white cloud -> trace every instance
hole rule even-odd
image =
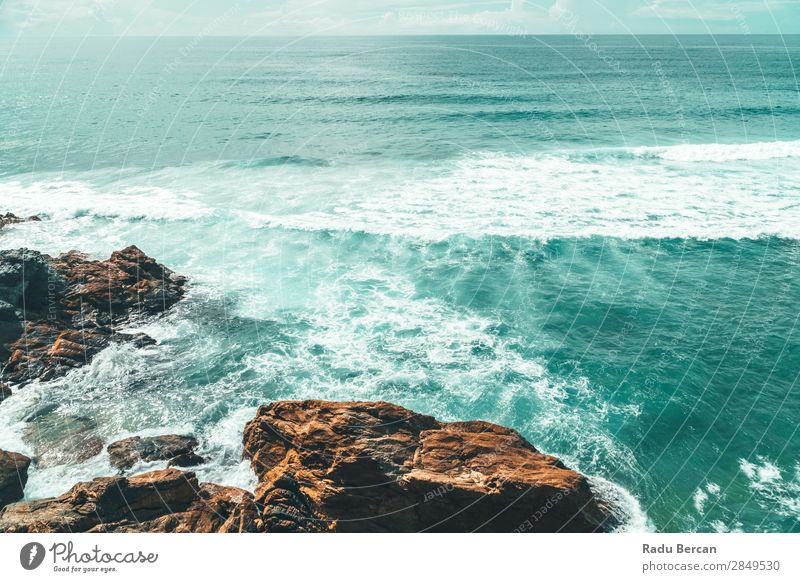
[[[687,0],[652,0],[631,13],[632,16],[649,17],[654,17],[673,20],[681,19],[686,20],[695,19],[717,21],[729,21],[738,20],[742,14],[767,13],[771,11],[778,11],[784,8],[799,4],[794,0],[717,0],[709,1]]]
[[[644,4],[639,0],[431,0],[227,0],[72,0],[0,0],[0,34],[12,32],[41,35],[127,34],[132,35],[185,35],[204,34],[227,35],[276,34],[284,35],[335,34],[530,34],[569,32],[564,19],[575,20],[586,33],[695,31],[711,22],[724,24],[745,18],[753,31],[777,32],[770,11],[775,12],[786,33],[800,30],[800,0],[647,0]],[[684,20],[678,29],[664,23]]]

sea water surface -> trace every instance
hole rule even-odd
[[[484,419],[514,427],[536,446],[590,476],[596,489],[614,501],[627,529],[674,531],[800,531],[800,338],[800,95],[796,67],[800,59],[800,36],[749,36],[597,37],[595,46],[571,37],[465,37],[285,39],[191,38],[147,39],[3,39],[0,50],[0,210],[47,216],[47,221],[3,229],[0,248],[32,247],[52,254],[78,248],[99,258],[132,243],[192,280],[188,297],[162,318],[140,324],[159,344],[142,350],[115,345],[63,379],[28,386],[0,406],[0,448],[32,453],[28,421],[45,414],[54,425],[84,418],[105,442],[134,434],[195,433],[209,462],[197,469],[202,479],[253,488],[256,479],[241,458],[241,430],[261,402],[300,398],[389,400],[447,420]],[[76,481],[112,473],[105,454],[77,463],[31,468],[28,499],[60,494]]]

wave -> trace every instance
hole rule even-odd
[[[98,175],[86,174],[77,179],[64,179],[58,176],[44,176],[28,182],[17,181],[3,182],[0,186],[3,190],[6,203],[16,214],[25,215],[37,214],[55,219],[70,219],[90,216],[98,218],[120,218],[132,221],[145,219],[166,221],[183,220],[194,220],[210,216],[214,210],[198,199],[198,194],[187,189],[143,184],[130,184],[114,181],[107,183],[104,179],[97,183],[92,179]]]
[[[800,141],[741,144],[690,144],[656,147],[553,151],[533,154],[473,153],[460,158],[421,163],[329,164],[315,158],[292,156],[237,162],[219,162],[142,171],[89,172],[61,175],[32,175],[23,180],[0,182],[10,211],[20,214],[44,214],[61,221],[88,217],[126,222],[147,221],[225,223],[230,227],[332,232],[341,231],[438,241],[454,237],[519,237],[541,240],[578,237],[737,239],[767,237],[800,238],[800,203],[797,198],[800,165],[780,161],[800,156]]]
[[[755,460],[740,459],[739,463],[740,469],[747,480],[754,500],[763,508],[765,512],[793,519],[800,519],[800,463],[795,463],[794,467],[788,470],[780,468],[776,463],[762,456],[758,456]]]
[[[757,238],[763,236],[800,237],[800,207],[795,196],[800,179],[800,166],[786,166],[776,175],[775,168],[741,163],[743,157],[755,161],[800,154],[800,141],[773,144],[685,146],[615,151],[567,152],[528,155],[474,154],[458,160],[392,174],[389,179],[372,181],[369,189],[348,188],[296,207],[259,212],[250,208],[242,213],[251,226],[315,231],[338,230],[439,241],[455,236],[518,236],[545,240],[568,237],[607,236],[626,238]],[[654,163],[653,159],[692,161],[684,165]],[[711,168],[705,162],[724,161],[723,166]]]
[[[308,158],[292,155],[281,156],[238,161],[229,161],[221,164],[222,168],[254,169],[261,168],[266,168],[278,166],[292,166],[290,165],[313,167],[325,167],[330,165],[328,161],[316,158]]]
[[[640,147],[627,150],[637,157],[685,162],[720,162],[743,161],[757,161],[800,156],[800,140],[793,141],[758,142],[746,144],[690,144],[661,147]]]
[[[655,526],[642,508],[640,501],[625,488],[604,478],[594,476],[589,478],[590,485],[600,499],[609,509],[612,515],[619,523],[615,531],[619,533],[648,532],[655,531]]]

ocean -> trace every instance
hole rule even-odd
[[[800,337],[800,90],[795,65],[800,63],[800,36],[543,36],[355,38],[167,38],[3,39],[0,49],[0,211],[42,215],[48,220],[3,229],[0,248],[30,247],[52,254],[78,248],[100,259],[131,243],[191,280],[188,296],[165,316],[137,327],[160,342],[143,350],[117,344],[65,378],[30,385],[0,406],[0,448],[32,453],[26,419],[46,413],[56,423],[88,418],[104,442],[135,434],[194,433],[209,464],[197,468],[200,479],[252,488],[257,480],[242,457],[241,431],[259,404],[281,399],[386,400],[447,420],[483,419],[513,427],[540,449],[591,477],[593,486],[617,505],[623,530],[800,532]],[[75,482],[113,473],[105,454],[84,461],[31,469],[26,499],[61,494]]]

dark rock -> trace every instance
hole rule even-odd
[[[11,396],[12,395],[12,391],[10,387],[6,384],[0,383],[0,403]]]
[[[199,455],[193,452],[181,454],[171,459],[167,465],[169,467],[192,467],[206,463],[205,459]]]
[[[198,533],[255,531],[257,520],[256,510],[251,494],[241,489],[210,484],[199,484],[194,473],[169,468],[132,477],[104,477],[76,485],[67,493],[59,497],[11,505],[0,513],[0,532],[54,533],[111,532],[194,532]]]
[[[199,445],[194,437],[177,435],[163,435],[155,437],[145,437],[133,436],[110,444],[107,448],[112,466],[124,471],[130,468],[140,461],[148,462],[163,460],[171,461],[170,466],[191,466],[203,463],[203,459],[194,453],[194,449]]]
[[[64,292],[64,280],[51,266],[46,255],[26,249],[16,249],[12,250],[0,251],[0,300],[21,311],[20,315],[30,319],[41,317],[46,317],[48,308],[52,304],[55,308],[58,295]]]
[[[7,213],[0,216],[0,229],[7,225],[12,224],[17,224],[27,222],[37,222],[42,221],[40,217],[34,215],[26,218],[22,217],[19,217],[12,213]]]
[[[325,530],[345,532],[485,531],[490,532],[512,532],[529,520],[536,532],[581,532],[604,531],[612,526],[610,517],[597,500],[585,477],[565,467],[557,458],[540,453],[514,430],[481,421],[448,423],[384,402],[355,402],[289,401],[263,406],[244,430],[244,448],[261,483],[255,494],[266,531],[294,531]]]
[[[28,469],[31,463],[31,459],[21,454],[0,450],[0,509],[11,503],[15,502],[23,498],[24,493],[24,488],[28,478]]]

